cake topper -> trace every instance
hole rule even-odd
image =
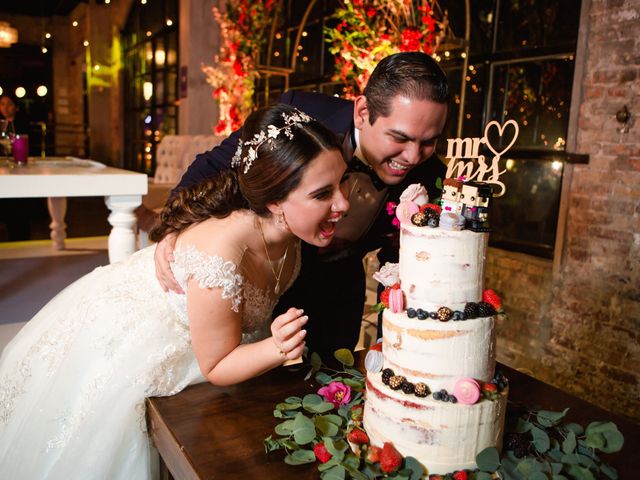
[[[446,156],[449,160],[446,177],[454,179],[463,177],[466,183],[472,180],[493,184],[493,197],[500,197],[505,193],[506,187],[498,178],[507,170],[500,170],[499,160],[516,142],[519,132],[518,124],[513,120],[508,120],[502,126],[495,120],[490,122],[485,126],[484,137],[472,137],[448,139]],[[478,152],[481,144],[485,145],[494,155],[489,165],[487,165],[486,157]],[[489,136],[496,130],[498,141],[492,144]],[[500,145],[506,143],[506,147],[498,149],[496,145]],[[508,139],[512,138],[507,142],[501,142],[502,138]],[[455,196],[452,190],[451,194]]]

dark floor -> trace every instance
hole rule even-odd
[[[49,239],[50,232],[49,227],[50,219],[47,208],[46,199],[25,198],[27,199],[0,199],[0,242]],[[65,217],[68,238],[99,236],[109,235],[110,229],[107,219],[109,212],[102,197],[78,197],[67,199],[67,212]]]

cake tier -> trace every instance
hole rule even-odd
[[[428,474],[444,474],[458,470],[476,468],[475,458],[477,454],[485,448],[493,446],[499,448],[502,444],[502,437],[507,397],[507,390],[502,391],[496,401],[484,400],[472,405],[453,404],[434,400],[432,396],[422,398],[392,390],[381,382],[381,374],[377,373],[367,375],[367,395],[364,410],[364,427],[373,445],[381,446],[386,442],[392,442],[396,449],[404,456],[412,456],[422,463]]]
[[[434,311],[443,306],[463,312],[466,302],[479,302],[482,297],[482,287],[484,280],[484,268],[488,237],[488,233],[478,233],[467,230],[451,231],[440,228],[419,227],[408,224],[402,224],[401,229],[399,267],[399,277],[406,300],[406,307],[420,308],[426,311]]]
[[[445,389],[451,394],[457,380],[462,377],[468,377],[484,382],[491,381],[495,372],[495,338],[493,317],[485,317],[468,320],[442,322],[430,319],[425,320],[411,319],[404,313],[394,313],[385,308],[383,315],[383,350],[385,368],[391,368],[396,375],[401,375],[414,383],[423,382],[433,391]]]

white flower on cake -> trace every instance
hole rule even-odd
[[[411,184],[403,192],[400,197],[400,202],[413,202],[420,206],[428,203],[429,199],[428,194],[424,186],[420,184]]]
[[[386,287],[390,287],[399,282],[399,263],[394,263],[386,262],[379,271],[373,274],[373,278]]]

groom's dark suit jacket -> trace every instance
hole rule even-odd
[[[441,194],[435,187],[436,178],[444,178],[446,168],[435,155],[412,170],[401,184],[389,188],[387,198],[380,206],[380,210],[370,228],[357,243],[343,249],[337,254],[324,255],[316,247],[303,243],[301,272],[295,283],[281,298],[274,316],[285,311],[290,307],[304,308],[309,317],[307,343],[311,351],[317,351],[326,359],[338,348],[354,348],[358,340],[365,296],[365,275],[362,260],[367,252],[380,248],[379,258],[382,264],[386,261],[397,261],[398,229],[391,224],[392,218],[386,212],[385,204],[389,201],[397,202],[402,191],[411,183],[422,183],[428,190],[431,199]],[[353,130],[353,102],[316,93],[290,91],[283,94],[277,101],[291,105],[315,118],[340,136],[350,135]],[[219,170],[229,168],[231,159],[237,148],[240,131],[236,131],[212,150],[198,155],[185,174],[177,188],[183,188],[215,175]]]

